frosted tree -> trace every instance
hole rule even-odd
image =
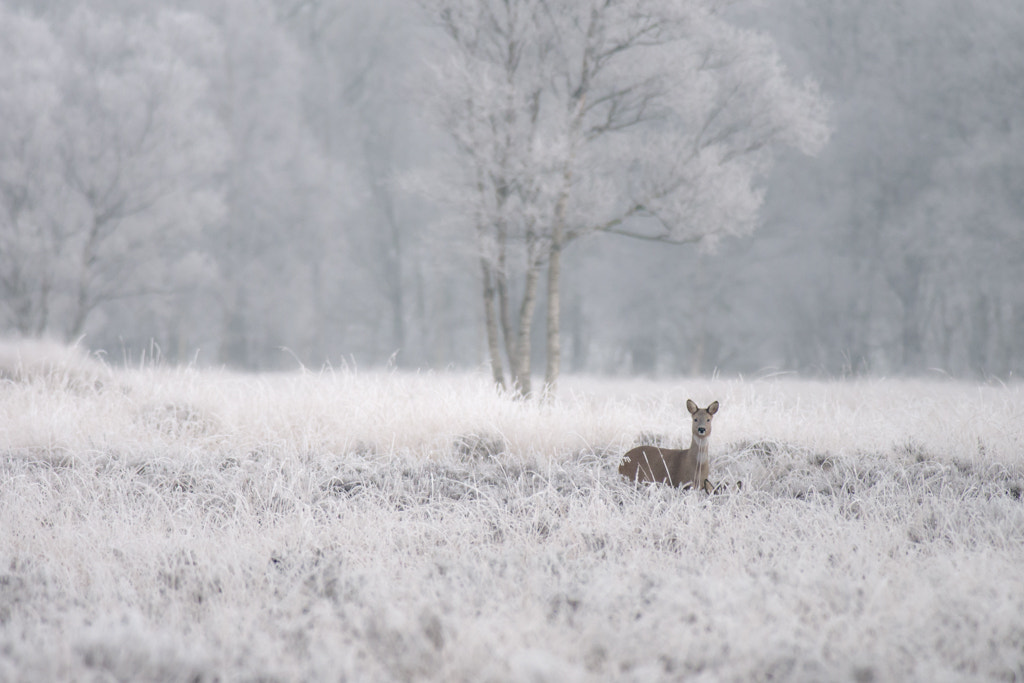
[[[62,85],[63,102],[58,115],[60,165],[73,198],[61,219],[70,231],[76,258],[72,306],[66,333],[72,338],[82,333],[89,314],[99,305],[118,298],[160,293],[173,286],[173,270],[179,259],[188,256],[202,230],[218,223],[223,213],[218,180],[226,150],[224,133],[208,103],[207,79],[178,52],[178,47],[196,27],[204,38],[203,21],[192,15],[161,14],[151,23],[145,20],[127,22],[115,17],[99,17],[84,9],[75,11],[64,24],[61,38],[68,61]]]
[[[873,232],[880,242],[898,247],[884,252],[882,262],[885,284],[899,302],[899,361],[905,370],[920,371],[934,363],[978,373],[1010,373],[1021,360],[1018,336],[1024,328],[1024,300],[1019,285],[1022,252],[1020,187],[1024,179],[1017,153],[1024,141],[1021,89],[1024,78],[1024,55],[1019,38],[1024,27],[1024,10],[1019,3],[997,1],[968,6],[946,0],[939,2],[908,2],[902,22],[895,25],[882,75],[888,86],[882,109],[906,136],[898,147],[892,139],[880,152],[896,175],[888,185],[876,188],[886,214]]]
[[[563,58],[557,98],[564,113],[562,136],[565,152],[548,260],[547,353],[545,387],[554,388],[560,369],[560,252],[569,241],[593,231],[613,232],[637,238],[675,243],[700,242],[708,246],[724,236],[745,234],[755,227],[763,193],[757,184],[770,167],[772,148],[784,144],[809,154],[816,153],[829,137],[823,104],[813,85],[796,86],[788,80],[771,39],[726,22],[727,2],[601,1],[566,5],[558,19]]]
[[[47,328],[63,238],[61,226],[50,220],[43,208],[59,199],[60,179],[57,163],[53,113],[60,102],[59,77],[63,54],[49,29],[43,22],[10,13],[0,6],[0,53],[0,119],[5,123],[0,128],[0,306],[8,326],[21,335],[41,335]]]
[[[78,8],[53,31],[23,18],[24,30],[8,33],[17,36],[5,76],[14,80],[6,94],[5,141],[13,153],[5,156],[4,189],[8,224],[1,279],[15,295],[14,327],[24,333],[39,334],[48,331],[72,338],[81,335],[91,314],[103,304],[132,297],[169,293],[177,286],[176,267],[192,251],[197,233],[220,218],[220,203],[216,180],[224,150],[222,132],[206,103],[206,78],[177,51],[197,26],[194,16],[162,12],[153,20],[126,21]]]
[[[665,242],[710,244],[723,236],[744,234],[754,228],[763,194],[758,184],[770,167],[772,149],[783,144],[814,154],[828,138],[824,106],[813,85],[795,85],[787,77],[771,39],[728,22],[729,4],[702,0],[591,0],[583,2],[437,0],[429,5],[454,45],[449,61],[438,64],[443,120],[470,172],[460,177],[462,214],[476,216],[492,367],[496,357],[491,281],[509,266],[501,260],[509,225],[518,224],[526,245],[524,302],[528,302],[533,268],[547,263],[546,390],[553,390],[560,370],[560,293],[562,249],[576,238],[600,231]]]
[[[422,354],[424,334],[411,334],[413,318],[421,318],[422,288],[413,286],[423,267],[419,226],[404,203],[409,197],[396,186],[393,176],[405,163],[418,132],[411,124],[404,91],[410,68],[419,60],[408,48],[411,31],[420,29],[409,21],[404,0],[378,0],[372,3],[355,3],[344,0],[276,0],[277,10],[306,57],[304,97],[305,119],[321,150],[333,163],[330,170],[346,172],[330,181],[335,195],[341,186],[349,189],[347,212],[331,226],[331,238],[343,243],[343,269],[325,262],[321,279],[327,285],[329,272],[344,273],[344,278],[330,286],[337,293],[347,293],[330,307],[323,306],[323,317],[335,316],[367,338],[368,361],[408,364]],[[311,254],[322,253],[325,239],[311,245]]]
[[[316,184],[318,193],[305,196],[308,201],[321,203],[321,212],[307,220],[294,245],[304,263],[310,282],[311,315],[309,356],[318,362],[329,357],[354,317],[350,308],[369,298],[346,296],[359,286],[360,276],[355,272],[361,267],[378,265],[376,258],[352,259],[351,234],[371,221],[353,219],[361,198],[371,192],[363,187],[361,174],[353,170],[358,126],[353,123],[353,104],[361,99],[382,49],[384,30],[380,27],[387,3],[355,3],[348,0],[272,0],[277,22],[292,39],[294,53],[291,73],[274,74],[277,87],[284,88],[295,109],[286,115],[294,127],[303,122],[295,116],[300,114],[306,129],[292,132],[313,144],[314,154],[305,153],[306,158],[320,157],[323,173]],[[268,41],[278,50],[286,49],[279,36],[269,36],[252,47],[260,51]],[[382,317],[376,309],[367,316],[372,320]],[[384,288],[391,292],[394,279],[387,279]],[[400,319],[400,313],[393,309],[391,319]],[[379,234],[373,225],[364,231]],[[282,120],[281,113],[270,120]],[[259,72],[249,76],[259,79]]]
[[[1021,102],[1024,56],[1019,38],[1024,27],[1024,5],[1007,0],[965,4],[953,0],[849,3],[838,0],[786,0],[763,14],[766,21],[776,21],[842,104],[836,108],[836,134],[823,167],[808,169],[791,162],[774,187],[779,203],[803,206],[803,220],[811,229],[797,242],[804,261],[790,276],[796,320],[786,323],[804,342],[794,345],[793,365],[824,366],[836,372],[850,369],[919,372],[938,365],[951,372],[1018,373],[1024,362],[1024,348],[1017,341],[1024,330],[1024,302],[1019,285],[1022,171],[1017,159],[1024,128]],[[809,277],[828,284],[815,292],[801,285]]]
[[[303,78],[307,64],[305,57],[280,21],[275,3],[223,0],[201,4],[222,35],[223,49],[219,62],[209,67],[215,86],[218,110],[229,138],[228,161],[224,172],[226,212],[223,229],[211,238],[209,248],[217,260],[221,277],[216,303],[221,319],[219,359],[252,368],[282,363],[281,347],[286,347],[303,357],[319,351],[320,326],[327,315],[322,279],[337,251],[331,236],[337,205],[347,200],[344,184],[333,188],[330,184],[338,175],[310,134],[303,115]]]
[[[450,134],[457,157],[448,176],[431,169],[432,179],[441,181],[427,190],[459,216],[469,218],[475,235],[481,274],[488,356],[496,384],[505,386],[502,352],[508,357],[511,385],[524,396],[531,392],[531,333],[553,204],[548,181],[555,157],[544,146],[542,114],[551,76],[546,66],[554,37],[542,21],[546,9],[542,0],[517,0],[513,2],[478,2],[466,0],[440,0],[422,3],[436,18],[448,41],[435,67],[437,83],[427,101],[439,124]],[[512,289],[513,270],[521,276],[519,304],[513,314]]]

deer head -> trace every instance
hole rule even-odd
[[[695,439],[705,439],[710,436],[712,427],[712,419],[719,407],[718,401],[714,401],[706,409],[700,409],[693,400],[688,399],[686,405],[688,410],[693,417],[692,434]]]

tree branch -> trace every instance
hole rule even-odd
[[[646,241],[680,245],[696,243],[706,236],[706,234],[698,235],[690,235],[684,238],[674,238],[668,233],[653,235],[622,229],[612,228],[600,228],[599,231],[609,234],[613,234],[640,240]]]

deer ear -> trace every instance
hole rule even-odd
[[[688,399],[686,403],[687,410],[692,414],[696,414],[698,407],[692,399]]]
[[[710,415],[714,415],[718,411],[719,405],[719,401],[715,401],[708,406],[707,411]]]

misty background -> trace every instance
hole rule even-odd
[[[474,198],[423,180],[456,178],[479,149],[459,154],[458,126],[444,107],[471,97],[447,79],[468,64],[455,3],[396,0],[169,0],[165,2],[5,0],[0,9],[0,335],[76,340],[117,360],[154,352],[174,361],[262,370],[354,362],[357,366],[476,367],[489,363],[489,341],[481,290],[481,231],[469,219]],[[584,230],[561,250],[559,353],[563,371],[622,374],[753,373],[787,370],[830,375],[943,372],[966,377],[1013,377],[1024,367],[1024,5],[1014,0],[779,0],[750,7],[720,2],[719,13],[738,29],[736,49],[780,58],[792,91],[773,100],[790,132],[750,157],[743,186],[718,204],[743,196],[746,209],[701,213],[722,223],[662,241]],[[531,147],[526,157],[536,163],[534,202],[507,208],[542,224],[559,203],[547,193],[550,155],[539,161]],[[526,348],[535,369],[545,359],[546,280],[541,277]],[[643,165],[619,139],[579,162],[581,170],[614,168],[613,154],[622,154],[629,173]],[[594,197],[645,184],[623,171],[588,179]],[[645,119],[644,138],[671,158],[672,118]],[[546,267],[548,258],[524,241],[512,246],[512,257]],[[529,288],[527,271],[507,268],[507,286],[517,301]],[[542,112],[561,92],[554,86],[535,101]],[[735,73],[736,83],[757,82],[758,70]],[[801,111],[782,106],[809,93]],[[536,72],[545,88],[558,79]]]

